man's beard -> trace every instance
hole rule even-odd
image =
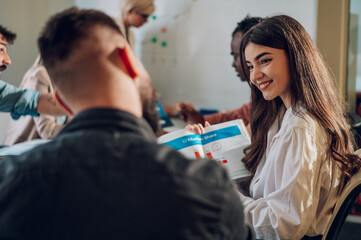
[[[161,131],[159,115],[156,109],[156,99],[155,92],[153,89],[152,95],[151,97],[143,100],[143,117],[150,125],[152,129],[156,135]]]
[[[6,65],[1,65],[0,68],[0,72],[5,71],[7,67]]]

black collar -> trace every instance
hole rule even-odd
[[[75,131],[87,129],[91,129],[102,128],[106,129],[109,128],[117,129],[123,131],[132,131],[140,134],[144,137],[150,140],[156,140],[155,135],[150,126],[145,120],[144,118],[139,118],[128,112],[127,112],[112,108],[93,108],[81,112],[74,117],[74,119],[58,134],[60,135]]]

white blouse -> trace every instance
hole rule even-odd
[[[336,164],[327,153],[330,146],[323,128],[307,114],[303,114],[302,117],[294,115],[291,107],[285,112],[280,129],[278,131],[278,122],[274,123],[268,133],[266,153],[257,169],[250,186],[251,199],[241,194],[241,199],[244,205],[245,218],[254,228],[257,238],[268,239],[301,239],[304,235],[313,236],[323,234],[331,217],[332,211],[337,199],[340,171]]]

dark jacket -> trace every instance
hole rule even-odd
[[[248,231],[243,222],[243,208],[235,189],[225,170],[214,161],[204,160],[188,160],[171,148],[158,145],[148,124],[142,119],[137,118],[131,114],[113,109],[91,109],[78,114],[73,120],[54,140],[20,156],[8,157],[0,161],[0,239],[159,239],[247,239]]]

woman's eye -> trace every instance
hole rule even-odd
[[[253,68],[253,66],[248,66],[250,65],[247,66],[248,70],[252,70]]]
[[[271,61],[271,59],[263,59],[262,61],[261,59],[261,64],[265,64]]]

